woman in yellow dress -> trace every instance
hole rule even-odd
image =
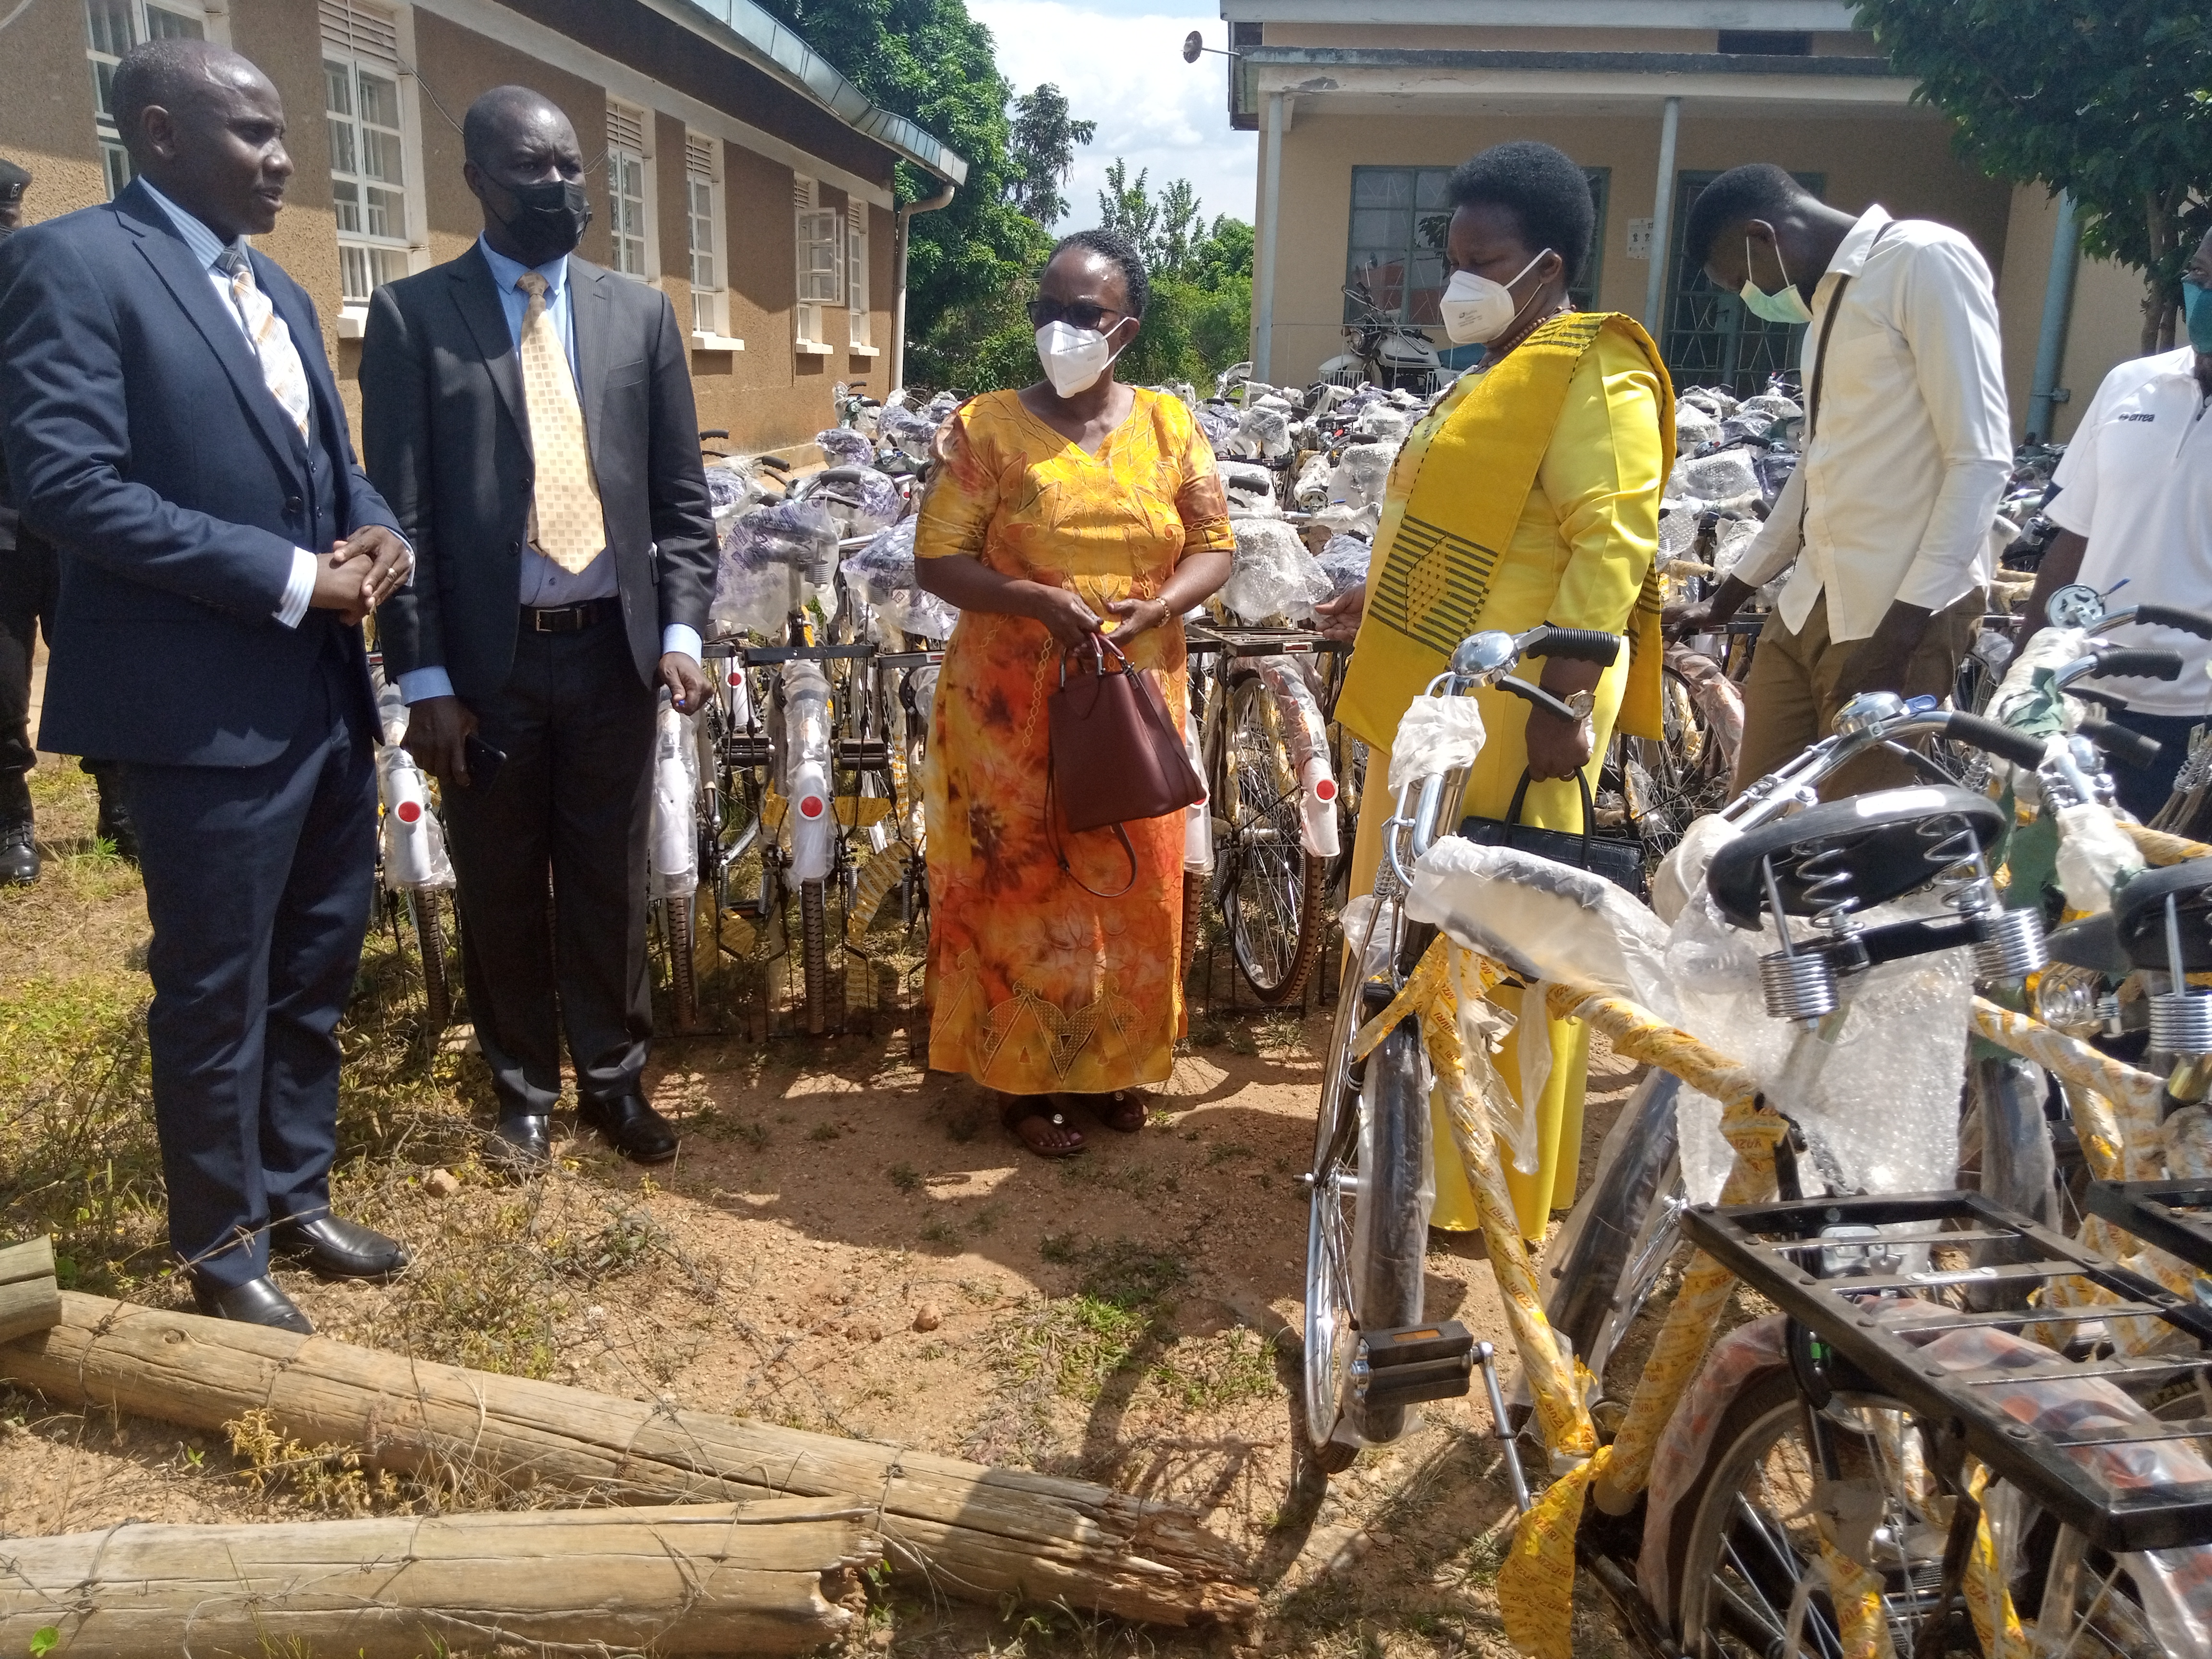
[[[1183,815],[1128,822],[1134,878],[1117,839],[1102,830],[1072,836],[1048,797],[1048,695],[1058,686],[1064,653],[1104,632],[1158,687],[1180,726],[1186,708],[1182,615],[1226,580],[1234,544],[1211,445],[1177,398],[1118,384],[1111,363],[1137,336],[1149,290],[1137,252],[1121,237],[1092,230],[1064,239],[1047,264],[1030,309],[1046,380],[973,398],[946,422],[915,539],[919,583],[962,611],[938,683],[922,782],[932,913],[927,982],[932,1069],[965,1072],[996,1096],[1005,1126],[1036,1154],[1064,1158],[1084,1147],[1065,1110],[1079,1102],[1110,1128],[1133,1133],[1146,1121],[1141,1085],[1165,1081],[1186,1020],[1179,975]]]
[[[1452,276],[1439,308],[1454,340],[1488,345],[1482,366],[1465,374],[1408,439],[1390,477],[1368,584],[1324,608],[1328,631],[1357,641],[1337,718],[1373,748],[1354,853],[1352,891],[1371,891],[1392,802],[1382,782],[1399,720],[1468,633],[1494,629],[1517,634],[1543,623],[1628,635],[1628,646],[1610,669],[1561,659],[1534,659],[1518,672],[1587,712],[1572,724],[1500,690],[1478,692],[1487,741],[1468,778],[1463,811],[1504,820],[1525,771],[1530,781],[1520,822],[1571,832],[1583,828],[1577,771],[1594,787],[1614,726],[1633,735],[1658,737],[1661,591],[1654,568],[1661,489],[1672,465],[1673,392],[1655,345],[1628,317],[1573,312],[1567,289],[1589,254],[1595,216],[1584,171],[1550,145],[1514,142],[1480,153],[1452,174],[1448,252]],[[1571,1205],[1578,1160],[1589,1034],[1577,1021],[1548,1021],[1552,1068],[1536,1113],[1535,1169],[1505,1170],[1523,1237],[1540,1241],[1550,1212]],[[1479,1219],[1442,1115],[1436,1121],[1437,1227],[1471,1231]],[[1508,1089],[1522,1088],[1516,1031],[1497,1061]],[[1542,1018],[1512,989],[1492,997],[1510,1014]]]

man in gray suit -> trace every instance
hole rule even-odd
[[[646,856],[658,687],[686,713],[704,704],[701,645],[717,561],[683,331],[660,292],[572,257],[589,216],[580,149],[570,120],[539,93],[501,86],[478,97],[465,118],[465,179],[483,209],[483,237],[456,261],[377,289],[371,304],[361,369],[366,460],[417,554],[414,582],[383,611],[379,642],[410,711],[406,747],[447,786],[442,799],[458,878],[465,992],[499,1102],[498,1152],[518,1168],[547,1158],[564,1030],[583,1122],[641,1163],[673,1157],[678,1139],[640,1086],[652,1029],[646,953]]]

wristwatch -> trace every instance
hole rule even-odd
[[[1590,717],[1595,703],[1595,693],[1589,690],[1582,690],[1565,695],[1559,699],[1577,721]]]

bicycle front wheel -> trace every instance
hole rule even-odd
[[[404,899],[419,951],[425,993],[427,1028],[434,1036],[442,1031],[452,1019],[453,999],[447,938],[441,915],[444,901],[429,890],[417,890],[406,892]]]
[[[1292,765],[1272,693],[1257,675],[1245,675],[1231,686],[1222,805],[1226,809],[1231,839],[1218,866],[1222,910],[1237,966],[1261,1004],[1278,1006],[1295,998],[1304,985],[1321,944],[1322,896],[1328,872],[1323,862],[1306,854],[1301,837],[1301,780]]]
[[[1358,1399],[1351,1373],[1361,1332],[1417,1324],[1421,1316],[1426,1218],[1421,1198],[1429,1123],[1428,1101],[1421,1085],[1418,1026],[1409,1019],[1390,1033],[1355,1073],[1349,1065],[1350,1046],[1359,1024],[1361,976],[1347,967],[1325,1076],[1310,1198],[1304,1364],[1304,1411],[1309,1448],[1317,1468],[1332,1474],[1349,1466],[1362,1443],[1388,1443],[1404,1431],[1407,1407],[1366,1407]]]

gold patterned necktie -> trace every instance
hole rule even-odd
[[[539,551],[571,575],[581,574],[606,546],[603,507],[593,477],[580,404],[567,354],[548,311],[545,278],[534,270],[524,272],[516,285],[530,296],[520,334],[520,353],[534,463],[534,484],[532,540]]]
[[[228,276],[232,300],[244,325],[267,386],[303,439],[307,436],[312,404],[304,366],[286,324],[253,281],[249,260],[240,248],[227,247],[216,258],[215,265]]]

